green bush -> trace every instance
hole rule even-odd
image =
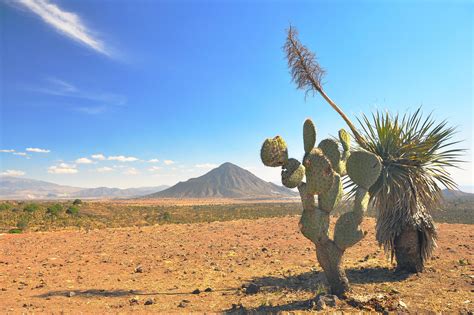
[[[62,205],[60,204],[56,204],[49,206],[47,209],[47,214],[51,215],[52,216],[58,216],[63,209]]]
[[[23,217],[19,219],[16,225],[17,225],[17,228],[23,231],[24,230],[28,227],[29,221],[30,220],[26,217]]]
[[[68,207],[68,210],[67,208],[66,213],[70,215],[77,216],[79,213],[79,208],[73,205],[73,206]]]
[[[8,232],[8,233],[13,234],[18,234],[22,233],[22,230],[17,228],[13,228],[15,229],[10,229]]]
[[[76,199],[73,201],[73,205],[78,205],[82,204],[82,200],[78,199]]]
[[[39,205],[35,203],[29,203],[31,204],[27,204],[23,209],[25,212],[32,213],[37,211],[38,209],[39,211]]]
[[[171,214],[168,212],[164,212],[162,216],[162,219],[165,221],[170,221],[171,219]]]
[[[0,211],[4,211],[9,210],[12,208],[12,205],[8,203],[1,203],[0,206]]]

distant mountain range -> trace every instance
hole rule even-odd
[[[0,176],[0,199],[16,199],[20,200],[29,199],[55,199],[78,198],[90,199],[113,198],[129,198],[141,196],[160,191],[169,187],[165,185],[164,186],[132,188],[124,189],[103,187],[93,188],[83,188],[61,185],[39,180],[5,176]]]
[[[293,197],[298,196],[298,193],[287,188],[262,180],[250,172],[234,164],[227,162],[203,175],[199,177],[190,179],[185,182],[181,182],[167,189],[144,197],[145,198],[248,198],[252,199],[261,198],[276,198]]]

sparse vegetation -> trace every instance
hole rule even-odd
[[[82,204],[82,200],[80,199],[76,199],[73,201],[73,205],[77,206]]]
[[[54,217],[58,217],[60,213],[63,209],[63,206],[61,204],[57,203],[52,205],[47,208],[47,214]]]
[[[30,203],[25,206],[24,206],[23,210],[26,212],[31,213],[38,211],[40,207],[39,206],[37,203]]]
[[[69,206],[66,211],[67,214],[75,216],[79,215],[79,209],[78,207],[73,205],[74,206]]]

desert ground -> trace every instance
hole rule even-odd
[[[298,216],[190,224],[171,224],[139,227],[84,230],[63,230],[47,232],[29,232],[22,234],[0,234],[0,313],[82,313],[229,312],[240,313],[256,311],[269,312],[287,311],[308,312],[314,310],[314,297],[325,290],[321,269],[316,261],[313,245],[300,234],[297,227]],[[363,225],[369,232],[364,240],[346,252],[345,265],[353,289],[346,300],[339,300],[336,306],[326,310],[363,311],[394,311],[401,301],[409,312],[453,312],[472,313],[474,306],[473,225],[453,224],[439,224],[439,246],[432,260],[427,263],[426,271],[417,275],[395,274],[391,263],[376,243],[373,232],[374,220],[368,217]]]

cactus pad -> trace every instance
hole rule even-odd
[[[331,163],[332,167],[336,172],[340,172],[340,168],[339,164],[341,159],[341,154],[337,142],[331,139],[325,139],[320,142],[318,146],[329,160]]]
[[[344,214],[338,219],[335,226],[334,235],[334,241],[339,248],[343,250],[355,244],[361,240],[366,234],[360,229],[359,225],[361,222],[361,218],[353,212],[352,211]]]
[[[333,183],[334,177],[334,172],[331,166],[330,162],[325,156],[319,148],[314,148],[306,157],[304,161],[305,170],[306,178],[306,187],[307,193],[314,194],[322,193],[330,190]]]
[[[342,145],[344,151],[349,151],[350,149],[350,136],[348,132],[344,129],[340,129],[342,130],[339,130],[339,138]]]
[[[299,225],[301,231],[303,235],[314,242],[315,244],[326,241],[329,237],[328,233],[329,227],[329,214],[317,208],[307,209],[309,208],[303,210]]]
[[[289,188],[294,188],[298,186],[301,182],[302,181],[305,174],[305,169],[303,165],[297,160],[292,158],[290,158],[283,168],[284,168],[281,173],[282,181],[283,185]]]
[[[346,166],[348,174],[352,181],[358,185],[368,190],[377,180],[380,174],[382,168],[382,164],[377,156],[371,153],[364,151],[356,151],[351,153],[350,157],[348,158]]]
[[[263,144],[261,150],[261,159],[264,165],[273,167],[282,166],[287,163],[288,159],[288,155],[287,146],[284,140],[279,136],[277,136],[272,139],[270,138],[266,139]]]
[[[314,124],[311,119],[306,119],[303,126],[303,133],[304,149],[306,153],[310,153],[313,148],[314,148],[316,141],[316,129]]]
[[[343,192],[341,178],[339,174],[335,174],[333,185],[330,190],[324,193],[318,194],[318,207],[327,213],[331,212],[340,200]]]

